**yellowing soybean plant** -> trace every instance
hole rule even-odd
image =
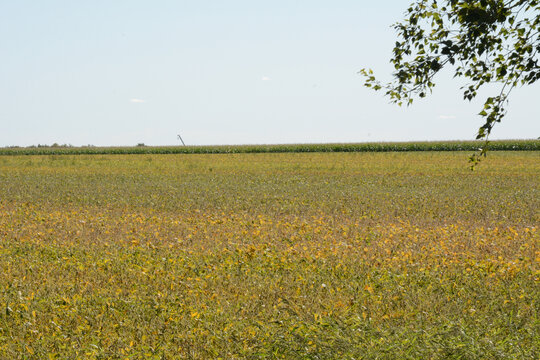
[[[540,215],[540,152],[490,152],[489,159],[471,173],[465,152],[227,154],[211,155],[64,155],[0,156],[0,359],[395,359],[539,359],[540,259],[539,233]]]

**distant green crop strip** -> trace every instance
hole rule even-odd
[[[273,145],[238,145],[216,146],[158,146],[114,147],[12,147],[0,148],[0,155],[94,155],[117,154],[222,154],[245,153],[295,153],[318,152],[393,152],[416,151],[476,151],[485,144],[481,141],[443,141],[439,142],[396,142],[362,143],[320,144],[295,144]],[[502,140],[489,142],[489,151],[540,151],[540,140]]]

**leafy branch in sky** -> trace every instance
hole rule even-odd
[[[479,114],[484,120],[484,124],[479,128],[476,139],[485,140],[487,144],[470,158],[474,166],[486,154],[489,136],[495,124],[501,121],[505,115],[509,96],[514,88],[519,85],[530,85],[540,79],[539,55],[540,51],[540,0],[417,0],[410,5],[405,14],[404,20],[393,25],[398,37],[393,50],[393,56],[390,61],[394,66],[393,81],[385,85],[375,78],[371,70],[362,69],[360,73],[366,77],[365,86],[377,90],[383,89],[393,103],[410,105],[416,97],[422,98],[431,93],[435,83],[434,76],[445,67],[453,66],[455,78],[466,78],[466,84],[462,87],[464,100],[471,100],[476,97],[480,88],[487,83],[496,83],[500,85],[497,93],[487,98]]]

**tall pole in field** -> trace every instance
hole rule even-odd
[[[183,146],[186,146],[180,134],[177,135],[177,136],[180,141],[182,142]]]

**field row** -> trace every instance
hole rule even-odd
[[[60,146],[16,147],[0,148],[0,155],[65,155],[90,154],[94,155],[107,154],[224,154],[247,153],[296,153],[329,152],[397,152],[420,151],[476,151],[480,148],[485,147],[485,141],[435,141],[431,142],[391,142],[369,143],[319,144],[254,145],[206,146],[146,146],[142,145],[133,147],[98,147],[92,146],[82,147]],[[498,140],[489,142],[488,148],[492,151],[540,151],[540,140]]]

